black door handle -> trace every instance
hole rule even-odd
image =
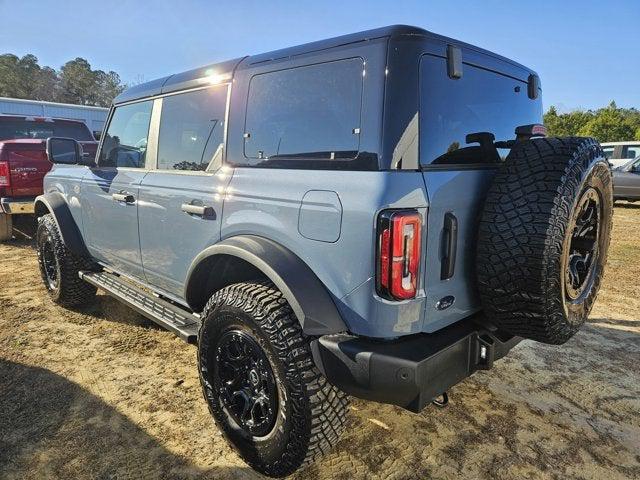
[[[115,193],[111,196],[115,201],[127,203],[133,203],[135,202],[135,198],[132,194],[124,193]]]
[[[212,217],[215,215],[215,211],[213,207],[202,205],[186,204],[182,204],[181,209],[182,211],[191,215],[195,215],[203,217]]]
[[[458,224],[456,216],[452,212],[447,212],[444,217],[443,238],[443,256],[441,262],[441,280],[445,280],[450,278],[454,275],[457,250]]]

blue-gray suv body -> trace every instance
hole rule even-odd
[[[584,190],[566,193],[578,220],[566,219],[568,233],[556,239],[568,252],[559,254],[558,292],[566,299],[562,318],[540,312],[540,325],[530,322],[532,306],[520,301],[540,269],[533,259],[549,254],[536,244],[536,221],[545,226],[560,213],[546,209],[543,191],[556,192],[553,166],[544,175],[532,164],[545,165],[543,144],[558,165],[570,165],[573,157],[590,158],[581,182],[609,175],[598,168],[601,151],[595,142],[579,139],[544,139],[540,83],[534,71],[496,54],[413,27],[393,26],[216,64],[170,76],[128,89],[114,100],[95,162],[83,158],[81,148],[70,139],[50,138],[47,143],[49,158],[57,165],[45,178],[45,194],[37,199],[39,259],[44,282],[55,301],[69,306],[87,303],[99,287],[198,346],[200,375],[210,410],[223,432],[250,465],[267,475],[283,476],[310,462],[335,441],[344,424],[346,393],[419,411],[454,384],[502,356],[523,337],[554,343],[564,343],[584,320],[599,282],[607,247],[590,256],[608,233],[608,187],[602,178],[591,196],[581,197]],[[574,233],[584,220],[596,230]],[[581,249],[587,235],[593,250]]]

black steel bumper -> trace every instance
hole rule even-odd
[[[348,394],[360,398],[400,406],[414,412],[419,412],[435,398],[478,370],[491,368],[494,361],[502,357],[522,339],[490,331],[470,319],[466,319],[436,332],[429,334],[417,334],[391,341],[382,341],[343,334],[323,336],[313,342],[312,347],[315,362],[331,383]]]

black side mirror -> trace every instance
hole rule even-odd
[[[99,141],[101,137],[101,131],[93,131],[93,135],[96,141]]]
[[[82,146],[75,140],[70,138],[56,137],[51,137],[46,139],[46,153],[49,160],[50,161],[55,164],[63,164],[72,165],[81,163],[83,157]]]

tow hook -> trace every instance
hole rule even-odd
[[[449,401],[449,398],[447,392],[443,392],[440,396],[435,398],[432,400],[432,404],[438,408],[444,408],[448,405]]]

